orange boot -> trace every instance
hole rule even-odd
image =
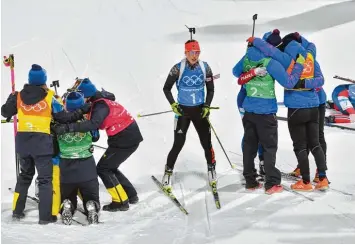
[[[328,189],[329,189],[329,182],[327,178],[326,177],[324,178],[317,183],[315,187],[316,190],[324,191]]]
[[[299,191],[304,191],[309,192],[313,191],[313,187],[310,183],[306,184],[302,181],[304,180],[300,180],[298,181],[294,184],[293,184],[290,186],[292,190]]]
[[[265,189],[265,194],[271,195],[275,193],[279,193],[283,191],[283,189],[282,185],[275,185],[270,188],[266,190]]]
[[[319,175],[318,170],[317,168],[315,176],[313,180],[313,182],[318,183],[319,183]]]
[[[289,173],[289,175],[297,177],[300,177],[301,175],[300,168],[297,167],[294,171],[293,169],[293,172]]]

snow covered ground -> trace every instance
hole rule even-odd
[[[32,63],[38,63],[48,70],[49,81],[60,79],[59,93],[63,93],[76,76],[88,76],[97,85],[115,93],[118,99],[132,114],[156,112],[171,109],[161,89],[171,67],[183,57],[183,43],[190,37],[185,25],[197,27],[196,39],[200,41],[202,50],[201,59],[208,61],[214,73],[221,73],[221,78],[215,82],[215,97],[212,104],[222,108],[211,113],[211,121],[231,160],[241,166],[242,162],[240,145],[243,129],[235,102],[238,88],[231,72],[232,68],[245,52],[246,45],[245,40],[251,35],[252,15],[258,13],[255,35],[259,36],[274,28],[279,28],[282,36],[291,31],[298,31],[317,45],[317,57],[326,79],[325,87],[328,97],[339,81],[331,78],[336,74],[347,77],[354,77],[353,63],[355,19],[355,1],[306,1],[266,0],[262,1],[196,0],[105,0],[66,0],[56,1],[34,0],[2,0],[2,55],[15,54],[16,86],[18,90],[23,86]],[[215,137],[213,143],[216,153],[219,190],[222,208],[217,210],[206,182],[206,166],[203,152],[194,128],[190,128],[185,146],[177,161],[174,178],[174,192],[189,212],[189,216],[184,215],[158,189],[151,179],[151,174],[161,178],[166,158],[173,141],[173,114],[165,114],[137,120],[145,139],[136,153],[122,165],[122,171],[135,183],[141,201],[127,212],[110,213],[101,212],[102,225],[87,227],[74,225],[67,227],[60,223],[43,226],[37,225],[38,213],[36,205],[29,200],[26,207],[27,218],[19,225],[11,221],[12,196],[7,189],[15,186],[14,144],[11,124],[1,124],[1,242],[6,243],[355,243],[355,197],[331,190],[326,193],[306,193],[313,201],[286,191],[278,195],[268,196],[261,191],[254,193],[246,193],[241,183],[242,176],[238,171],[232,170]],[[328,147],[328,174],[332,188],[355,195],[355,167],[352,153],[355,133],[327,127],[326,136]],[[279,121],[279,147],[276,165],[286,173],[297,165],[286,123]],[[8,68],[1,67],[1,102],[4,103],[11,89]],[[101,202],[106,205],[111,199],[100,181]],[[277,95],[280,102],[283,97],[282,88],[277,85]],[[103,133],[98,145],[106,146],[106,138]],[[96,149],[95,158],[99,159],[104,150]],[[315,170],[314,160],[310,156],[312,174]],[[279,115],[285,115],[285,108],[280,108]],[[29,194],[34,195],[34,186],[30,186]],[[282,181],[288,187],[292,182]],[[83,220],[79,213],[78,220]]]

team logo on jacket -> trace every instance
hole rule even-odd
[[[87,133],[66,133],[68,134],[61,135],[60,134],[59,139],[65,141],[67,143],[79,142],[83,140],[85,138],[86,134]]]
[[[181,79],[183,83],[187,86],[191,87],[192,86],[197,86],[201,85],[204,81],[204,75],[202,74],[198,75],[200,76],[194,75],[190,76],[192,77],[186,76],[185,76]]]
[[[20,104],[20,105],[23,110],[28,112],[31,111],[39,112],[45,110],[47,107],[47,103],[45,101],[41,101],[35,104],[31,105],[22,104],[24,103],[22,101]]]

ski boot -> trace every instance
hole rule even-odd
[[[290,173],[289,174],[290,176],[299,177],[301,176],[300,168],[297,167],[297,168]]]
[[[100,206],[97,202],[90,200],[86,203],[87,215],[87,219],[89,224],[98,224],[98,214],[100,207]]]
[[[259,175],[261,176],[265,176],[265,173],[264,162],[262,159],[259,163]]]
[[[257,181],[255,185],[246,184],[245,187],[246,185],[245,189],[248,191],[254,191],[263,187],[263,184]]]
[[[283,191],[283,186],[279,185],[275,185],[270,188],[266,190],[265,189],[265,194],[271,195],[277,193],[279,193]]]
[[[132,196],[134,197],[129,197],[129,204],[134,204],[138,203],[139,199],[139,197],[137,196]]]
[[[128,211],[129,209],[129,204],[128,200],[122,203],[120,202],[111,202],[110,204],[106,205],[103,206],[103,210],[106,211],[112,212],[123,211]]]
[[[39,182],[37,178],[35,181],[35,195],[38,199],[39,197]]]
[[[13,213],[12,216],[13,221],[19,221],[25,217],[25,215],[22,211],[22,213],[17,214],[19,213]]]
[[[69,199],[65,199],[62,204],[62,213],[61,211],[62,220],[63,224],[67,225],[71,225],[73,217],[74,211],[74,207]]]
[[[164,175],[162,179],[162,183],[163,187],[166,191],[171,192],[172,188],[171,184],[171,180],[173,172],[173,169],[169,168],[166,164],[165,168],[165,172]]]
[[[313,187],[311,183],[309,182],[305,182],[302,180],[297,181],[295,184],[293,184],[290,186],[292,190],[296,191],[300,191],[309,192],[313,191]]]
[[[316,190],[325,191],[329,189],[329,183],[330,183],[327,178],[328,177],[322,177],[324,178],[320,178],[318,183],[316,184],[315,189]]]
[[[213,184],[217,184],[217,175],[215,169],[215,163],[213,164],[208,164],[208,180],[210,185],[212,186]]]
[[[318,183],[319,183],[319,174],[317,169],[316,172],[315,176],[313,180],[313,182]]]

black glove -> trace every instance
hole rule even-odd
[[[334,109],[334,102],[329,100],[328,102],[327,100],[325,104],[327,109]]]
[[[294,89],[304,89],[305,87],[305,80],[304,79],[300,79],[294,87]]]
[[[335,116],[331,116],[331,115],[327,117],[325,117],[325,123],[335,123]]]
[[[12,118],[13,117],[8,117],[7,119],[6,117],[6,122],[10,122]]]
[[[52,130],[58,135],[62,135],[66,133],[71,132],[69,124],[55,124],[57,125],[53,125]]]
[[[86,114],[90,112],[92,105],[92,103],[86,103],[79,109],[77,110],[82,114]]]

